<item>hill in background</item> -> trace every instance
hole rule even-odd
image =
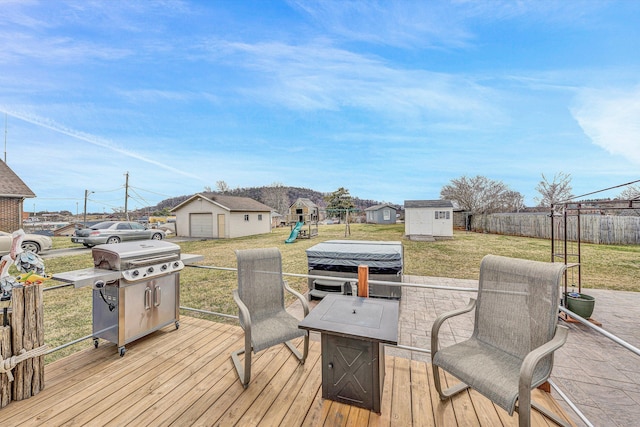
[[[329,193],[323,193],[310,189],[297,187],[283,186],[264,186],[262,187],[252,187],[232,189],[219,194],[251,198],[271,207],[279,213],[286,214],[289,207],[299,198],[308,198],[321,208],[327,207],[323,197]],[[163,200],[154,208],[149,208],[157,210],[170,209],[178,205],[193,195],[184,195]],[[352,197],[352,201],[357,209],[363,210],[369,207],[382,203],[377,201]]]

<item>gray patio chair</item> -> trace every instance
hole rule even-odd
[[[487,255],[481,262],[477,300],[471,299],[468,307],[441,314],[433,324],[431,339],[432,364],[435,385],[441,399],[445,400],[469,387],[476,390],[512,415],[515,409],[519,414],[519,426],[530,426],[531,406],[558,424],[568,425],[555,414],[531,402],[531,390],[545,382],[551,374],[553,362],[553,352],[564,344],[569,330],[564,326],[557,325],[560,282],[565,268],[562,263],[550,263]],[[471,339],[440,349],[438,345],[438,334],[441,326],[446,319],[475,309],[475,322]],[[462,381],[446,390],[442,390],[439,367]]]
[[[238,288],[233,291],[233,296],[238,306],[240,323],[245,333],[245,343],[243,349],[233,352],[231,357],[243,387],[247,388],[251,375],[251,355],[272,346],[283,343],[291,350],[300,363],[304,364],[308,353],[309,339],[307,331],[298,328],[298,320],[286,311],[284,304],[284,289],[293,294],[301,301],[305,317],[309,311],[306,299],[300,294],[289,287],[282,279],[282,267],[281,254],[277,248],[237,250]],[[289,341],[304,335],[304,347],[302,355]],[[244,353],[244,369],[239,357]]]

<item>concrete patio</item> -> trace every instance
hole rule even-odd
[[[618,427],[637,425],[640,414],[640,373],[638,356],[584,325],[559,321],[570,328],[568,341],[556,354],[552,379],[558,386],[578,407],[594,425]],[[430,349],[430,331],[434,319],[443,312],[465,306],[474,293],[444,290],[404,287],[401,301],[399,338],[402,345]],[[640,313],[640,293],[618,291],[582,289],[597,299],[592,317],[602,324],[602,328],[636,347],[640,346],[640,330],[637,326]],[[467,314],[449,322],[448,326],[440,331],[447,334],[446,339],[452,343],[468,338],[472,330],[472,314]],[[465,288],[476,287],[478,281],[430,277],[404,276],[404,282]],[[389,348],[388,355],[400,355],[417,360],[429,361],[429,354]],[[573,416],[577,425],[584,425],[566,403],[562,402],[564,409]],[[560,401],[561,397],[553,390],[553,397]]]

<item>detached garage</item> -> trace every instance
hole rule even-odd
[[[270,207],[250,198],[221,195],[216,193],[205,192],[196,194],[171,210],[176,215],[176,235],[184,237],[219,238],[233,238],[251,235],[269,233],[271,229],[271,211]]]
[[[453,203],[448,200],[409,200],[405,202],[405,235],[411,240],[432,241],[442,239],[453,239]]]

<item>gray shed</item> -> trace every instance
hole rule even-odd
[[[366,222],[374,224],[396,224],[396,219],[397,209],[393,205],[389,204],[378,204],[365,209],[366,217]]]

